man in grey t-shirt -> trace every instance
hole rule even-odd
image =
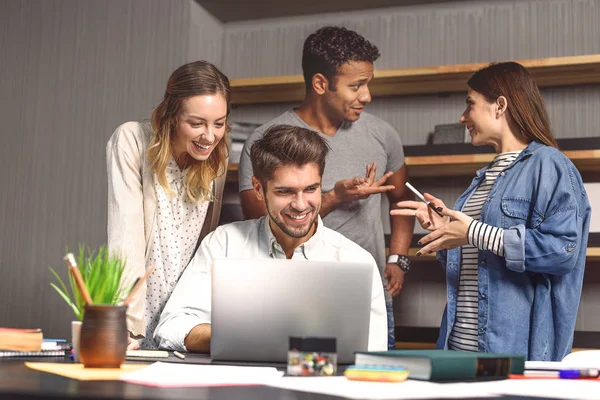
[[[265,204],[257,198],[252,188],[252,168],[249,155],[250,146],[272,125],[283,124],[298,126],[316,131],[326,140],[331,149],[328,156],[322,186],[322,205],[320,214],[326,226],[341,233],[361,246],[372,254],[378,264],[386,289],[386,302],[388,310],[389,346],[394,346],[392,298],[401,291],[404,275],[410,264],[407,255],[413,232],[414,218],[391,217],[390,257],[386,260],[384,235],[381,217],[381,204],[380,193],[387,193],[392,208],[399,201],[413,198],[405,187],[407,175],[402,146],[399,136],[391,126],[378,118],[364,112],[364,108],[371,100],[368,84],[373,76],[374,62],[380,55],[377,48],[357,33],[340,27],[324,27],[309,36],[304,44],[302,65],[307,92],[302,105],[287,112],[258,128],[246,142],[241,157],[239,168],[239,188],[242,207],[246,218],[257,218],[266,214]]]

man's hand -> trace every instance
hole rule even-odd
[[[388,172],[382,176],[379,180],[375,181],[376,171],[377,166],[375,161],[372,165],[367,164],[365,177],[357,177],[336,182],[333,191],[338,204],[354,201],[354,200],[367,199],[370,195],[387,192],[396,188],[392,185],[384,185],[388,178],[393,175],[393,172]]]
[[[401,292],[405,275],[405,271],[401,269],[395,264],[387,263],[384,272],[384,277],[388,282],[386,289],[392,297],[395,297]]]

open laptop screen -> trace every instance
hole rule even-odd
[[[278,259],[214,259],[212,274],[211,359],[218,360],[286,362],[290,336],[307,336],[336,337],[337,343],[338,363],[354,363],[354,351],[367,351],[368,344],[373,268],[371,264],[328,261],[324,262]]]

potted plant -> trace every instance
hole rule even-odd
[[[80,246],[76,261],[85,289],[89,294],[90,304],[86,303],[73,273],[68,273],[68,286],[54,269],[49,268],[58,283],[49,283],[65,301],[75,314],[76,320],[72,322],[72,340],[76,362],[80,354],[79,349],[82,324],[86,323],[86,310],[92,312],[87,325],[99,335],[107,329],[125,329],[125,348],[127,339],[126,330],[124,326],[126,306],[120,304],[128,291],[122,287],[121,282],[125,268],[125,262],[121,257],[110,254],[106,246],[100,247],[96,252]],[[117,328],[115,319],[119,319]]]

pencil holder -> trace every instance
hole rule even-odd
[[[125,359],[127,344],[128,333],[126,323],[126,316],[127,306],[101,305],[86,305],[80,338],[80,358],[85,368],[119,368]]]

